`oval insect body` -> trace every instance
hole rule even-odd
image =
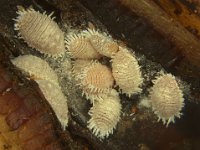
[[[58,78],[56,74],[46,61],[45,61],[38,57],[31,55],[22,55],[24,56],[19,56],[11,60],[12,63],[21,70],[28,74],[28,75],[34,77],[32,78],[46,80],[53,82],[53,83],[58,85]]]
[[[16,20],[15,26],[15,30],[19,31],[18,35],[25,40],[26,43],[31,47],[48,56],[57,57],[59,57],[63,55],[65,51],[64,40],[64,33],[61,31],[56,22],[55,23],[51,17],[51,13],[49,16],[44,13],[42,14],[37,11],[33,9],[29,9],[27,10],[20,10],[17,12],[19,15]]]
[[[93,100],[93,98],[98,97],[100,93],[101,94],[109,93],[113,85],[114,81],[111,70],[106,66],[96,61],[94,61],[89,64],[91,65],[86,66],[78,76],[80,83],[79,85],[82,90],[83,90],[83,94],[85,94],[87,98]]]
[[[93,134],[101,139],[103,139],[107,137],[111,134],[113,133],[113,131],[116,127],[116,126],[120,119],[121,110],[121,106],[119,97],[117,93],[113,94],[104,95],[102,98],[104,99],[101,101],[96,102],[94,106],[90,109],[89,114],[91,117],[91,118],[88,122],[88,127],[91,131],[92,129]]]
[[[141,73],[140,68],[137,61],[135,57],[131,55],[129,51],[127,49],[120,47],[119,51],[115,54],[111,60],[112,64],[112,71],[114,79],[115,79],[116,83],[122,91],[122,93],[124,93],[128,95],[129,97],[131,94],[135,94],[141,92],[141,88],[140,87],[143,82],[143,79]]]
[[[174,118],[176,117],[180,118],[181,114],[180,112],[182,108],[184,105],[183,93],[182,92],[178,86],[177,81],[176,83],[175,77],[170,74],[167,74],[160,77],[159,77],[154,81],[153,82],[154,84],[152,88],[151,89],[150,95],[150,99],[154,113],[159,117],[158,121],[161,119],[163,122],[164,125],[165,123],[168,127],[168,125],[170,122],[174,122]]]

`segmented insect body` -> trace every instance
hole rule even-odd
[[[116,83],[122,91],[122,93],[126,93],[129,97],[132,93],[133,94],[141,92],[141,88],[140,87],[143,82],[143,79],[141,73],[140,68],[136,59],[129,51],[125,48],[120,47],[119,51],[115,54],[111,60],[112,64],[112,70],[113,76],[116,82]]]
[[[159,77],[154,81],[153,82],[154,84],[151,90],[150,95],[151,104],[155,114],[159,117],[158,121],[161,120],[162,120],[163,124],[167,124],[167,127],[170,122],[174,122],[174,118],[176,117],[180,118],[181,114],[180,112],[184,105],[183,93],[182,92],[178,86],[177,81],[176,83],[175,77],[170,74],[166,74]]]
[[[47,80],[53,82],[53,83],[58,85],[58,78],[56,74],[46,61],[45,61],[38,57],[31,55],[25,55],[17,57],[12,60],[11,60],[14,65],[26,73],[31,77],[34,79],[38,79]]]
[[[109,136],[109,134],[112,134],[114,129],[115,129],[118,122],[120,120],[121,108],[120,100],[118,95],[117,92],[111,93],[113,94],[109,94],[105,95],[104,94],[103,101],[100,101],[96,102],[94,106],[90,109],[89,114],[91,117],[91,118],[88,122],[88,127],[91,131],[92,129],[93,134],[101,139],[103,139]]]
[[[65,51],[64,38],[64,33],[61,31],[56,22],[53,21],[53,18],[51,18],[52,13],[49,16],[44,13],[42,14],[39,12],[31,8],[32,9],[24,10],[20,10],[17,12],[19,16],[14,20],[16,21],[15,26],[15,30],[19,31],[18,35],[25,40],[25,41],[30,47],[34,48],[40,52],[53,57],[59,57],[63,55]]]
[[[119,50],[119,46],[118,46],[117,42],[116,42],[109,36],[105,33],[101,33],[93,29],[89,29],[85,31],[83,31],[83,33],[86,37],[86,38],[90,40],[90,42],[95,49],[101,54],[105,56],[110,57],[114,54]]]
[[[46,99],[54,111],[57,117],[61,123],[61,124],[63,128],[67,126],[68,122],[68,110],[67,99],[62,92],[61,87],[49,81],[45,80],[34,80],[38,83],[39,87],[43,94]]]
[[[80,86],[81,80],[79,76],[83,73],[84,69],[91,65],[93,61],[89,60],[86,60],[78,59],[74,61],[73,64],[72,73],[75,80],[75,84]],[[94,102],[94,98],[96,98],[101,94],[97,92],[90,92],[92,91],[87,89],[89,88],[86,88],[82,86],[81,86],[83,93],[82,91],[82,95],[85,95],[86,97],[86,99],[90,99],[92,103]]]
[[[66,39],[66,46],[69,54],[72,58],[85,59],[99,59],[101,56],[93,47],[88,39],[80,33],[81,34],[69,34],[67,38]]]
[[[83,94],[84,94],[90,99],[91,99],[95,98],[95,94],[98,98],[99,94],[105,93],[109,93],[113,85],[114,81],[111,70],[106,66],[96,61],[94,61],[89,64],[91,65],[86,66],[83,70],[78,76],[79,80],[80,78],[80,83],[79,85],[82,90],[83,88]]]

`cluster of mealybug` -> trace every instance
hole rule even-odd
[[[119,45],[117,41],[113,40],[111,36],[93,29],[84,30],[77,34],[73,33],[68,34],[65,41],[63,33],[55,22],[51,19],[51,15],[42,14],[32,9],[18,11],[19,15],[16,20],[15,29],[19,30],[19,34],[26,42],[30,46],[49,56],[57,57],[63,55],[65,50],[64,43],[66,44],[67,52],[73,60],[72,74],[76,85],[82,90],[82,94],[86,96],[86,99],[89,99],[93,105],[89,112],[91,117],[88,123],[88,127],[95,135],[101,139],[107,137],[112,133],[120,119],[121,107],[119,93],[123,93],[130,97],[132,95],[142,92],[141,86],[143,83],[143,79],[138,62],[134,54],[130,53],[128,49]],[[38,84],[41,90],[57,115],[63,126],[66,126],[68,121],[66,97],[63,94],[58,82],[57,76],[44,60],[30,55],[20,56],[12,60],[13,64],[31,76]],[[149,97],[154,113],[168,126],[169,122],[174,122],[174,117],[180,117],[181,113],[180,112],[184,104],[183,95],[174,77],[170,74],[166,74],[153,81],[154,85],[151,89]],[[104,65],[98,60],[103,57],[110,58],[111,68],[106,65]],[[114,89],[114,83],[115,83],[119,90]]]
[[[138,62],[134,54],[130,53],[126,47],[119,46],[117,42],[112,39],[111,37],[104,33],[100,33],[99,31],[89,29],[76,35],[75,34],[71,40],[71,34],[67,38],[67,49],[70,54],[72,59],[75,59],[73,64],[73,68],[72,70],[76,83],[82,90],[83,95],[92,102],[93,106],[89,112],[91,118],[88,122],[88,128],[93,131],[94,134],[101,139],[108,136],[112,132],[120,118],[120,114],[121,104],[120,105],[118,94],[112,94],[117,92],[113,89],[113,85],[114,81],[119,88],[119,92],[125,94],[130,97],[131,95],[140,93],[142,91],[141,86],[143,82],[143,79]],[[183,95],[175,79],[172,75],[167,74],[162,76],[152,83],[155,85],[151,88],[151,92],[149,98],[151,102],[153,110],[158,117],[168,126],[169,122],[174,122],[174,117],[180,117],[181,113],[180,112],[184,104],[183,101]],[[97,61],[101,57],[106,57],[110,58],[111,69]],[[88,55],[89,52],[88,47],[90,47],[91,53]],[[171,85],[175,88],[170,88]],[[173,96],[172,91],[175,91]],[[110,103],[107,100],[109,99]],[[112,116],[113,118],[111,122]]]
[[[141,92],[141,88],[140,87],[143,82],[143,77],[142,79],[140,68],[136,59],[135,56],[130,53],[126,47],[122,47],[108,35],[105,33],[100,33],[99,31],[88,29],[76,35],[71,35],[67,36],[66,40],[67,50],[70,54],[72,59],[76,59],[74,61],[73,70],[75,79],[80,81],[79,84],[82,89],[84,94],[90,99],[96,95],[96,93],[98,98],[100,94],[105,93],[105,91],[110,91],[113,85],[113,81],[115,80],[117,85],[122,91],[122,93],[129,95]],[[106,56],[110,58],[112,63],[112,68],[108,68],[107,66],[101,64],[97,59],[103,56]],[[91,59],[96,59],[95,62]]]
[[[119,96],[117,91],[113,88],[115,80],[116,85],[121,89],[122,93],[129,95],[136,94],[142,91],[140,87],[143,81],[143,80],[138,63],[134,55],[131,54],[126,47],[122,47],[108,35],[95,30],[88,29],[83,31],[78,34],[71,34],[67,36],[66,40],[66,44],[67,50],[70,55],[72,59],[74,59],[72,71],[76,84],[82,91],[83,95],[85,95],[87,100],[88,98],[93,105],[89,112],[91,118],[88,122],[88,128],[93,131],[96,136],[102,139],[110,134],[116,127],[117,123],[120,119],[121,106]],[[110,62],[112,62],[112,68],[102,64],[98,60],[98,59],[105,56],[110,59]]]
[[[49,16],[44,13],[42,14],[35,10],[31,8],[26,10],[22,9],[17,12],[18,16],[15,20],[15,30],[19,30],[18,34],[20,38],[24,39],[27,44],[31,47],[48,56],[56,58],[61,56],[65,53],[64,37],[64,33],[61,31],[56,22],[53,21],[54,18],[51,18],[52,13]],[[67,127],[68,121],[68,112],[67,99],[63,93],[59,84],[57,75],[49,65],[47,62],[40,58],[32,55],[24,55],[16,58],[12,60],[13,64],[25,73],[29,75],[30,78],[36,81],[45,98],[51,106],[59,120],[63,128]]]

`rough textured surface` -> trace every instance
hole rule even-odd
[[[200,133],[200,123],[197,118],[200,118],[200,106],[196,103],[200,97],[199,92],[199,68],[194,68],[177,53],[176,48],[167,39],[153,29],[153,27],[140,17],[129,12],[112,1],[100,0],[80,0],[81,4],[77,1],[67,0],[63,1],[55,0],[47,0],[43,1],[35,0],[30,1],[20,0],[9,1],[3,0],[0,3],[1,10],[0,19],[0,42],[1,56],[12,58],[22,54],[33,54],[41,57],[41,55],[28,47],[25,43],[17,38],[13,28],[14,21],[11,20],[16,17],[17,4],[26,7],[31,5],[37,10],[50,12],[55,11],[56,21],[64,32],[74,29],[78,30],[87,28],[88,24],[92,24],[102,30],[109,33],[116,39],[121,40],[136,51],[136,56],[139,57],[139,64],[142,65],[142,72],[145,78],[145,83],[143,87],[144,91],[141,95],[128,98],[124,95],[120,95],[123,113],[122,118],[112,136],[102,141],[98,140],[86,127],[89,119],[88,112],[90,108],[90,103],[81,97],[81,93],[70,79],[70,72],[68,71],[70,67],[70,61],[66,59],[60,63],[49,58],[47,60],[58,75],[63,90],[69,101],[69,110],[70,116],[69,125],[66,131],[70,133],[71,137],[67,137],[67,141],[63,143],[69,143],[70,149],[93,149],[98,150],[102,149],[117,150],[122,150],[126,147],[127,150],[136,150],[146,148],[153,150],[161,149],[165,150],[176,149],[184,150],[199,149]],[[174,124],[170,124],[168,128],[157,122],[157,118],[150,109],[143,107],[137,104],[148,94],[148,89],[151,85],[150,80],[154,78],[157,73],[163,68],[168,72],[172,73],[191,84],[191,94],[186,92],[185,97],[186,101],[186,105],[183,110],[183,117]],[[25,124],[35,131],[42,128],[35,120],[34,124]],[[37,136],[35,143],[52,133],[47,129],[45,133]],[[49,144],[45,149],[55,149],[60,146],[58,140],[55,145]],[[7,81],[5,86],[0,85],[0,89],[5,89],[11,84]],[[26,83],[35,84],[26,80],[19,78]],[[28,131],[24,133],[24,137],[29,136]],[[14,76],[13,69],[10,69],[11,74]],[[67,24],[69,24],[73,27],[70,30]],[[8,62],[8,58],[1,61]],[[35,118],[40,118],[39,113]],[[64,145],[62,149],[68,149]],[[11,120],[9,124],[14,124]],[[31,85],[30,90],[33,89]],[[21,119],[22,122],[26,120]]]
[[[162,120],[164,125],[165,123],[167,127],[170,122],[175,122],[175,117],[176,117],[180,118],[182,114],[181,111],[184,106],[184,101],[182,92],[179,87],[176,81],[175,77],[170,74],[165,74],[158,77],[157,78],[157,79],[153,81],[153,86],[150,93],[149,98],[151,102],[151,104],[155,114],[157,115],[159,119],[157,120]]]
[[[18,35],[25,40],[25,41],[30,47],[34,48],[42,53],[46,54],[45,55],[58,57],[59,55],[63,55],[65,50],[64,41],[64,34],[59,28],[57,24],[53,20],[53,18],[51,18],[52,12],[49,16],[44,13],[43,14],[38,12],[33,9],[22,9],[17,12],[19,16],[17,17],[15,25],[15,30],[18,30]]]
[[[113,76],[116,82],[116,85],[121,89],[122,93],[124,93],[131,97],[132,94],[136,94],[141,92],[142,91],[140,87],[141,86],[143,82],[143,78],[141,75],[140,67],[138,64],[137,60],[134,55],[135,54],[131,54],[126,48],[120,47],[118,52],[115,54],[111,60],[112,64],[112,70]]]
[[[88,125],[89,129],[93,132],[94,136],[95,134],[98,138],[103,139],[109,137],[110,134],[113,134],[114,131],[118,122],[119,122],[121,114],[121,106],[120,102],[119,95],[114,93],[112,96],[112,94],[108,95],[104,95],[103,99],[105,100],[101,101],[100,101],[96,103],[95,104],[90,110],[89,113],[91,117],[91,118],[88,123]]]
[[[77,34],[73,35],[74,34],[67,36],[66,41],[66,45],[67,45],[66,47],[69,54],[72,58],[85,59],[96,59],[100,58],[100,54],[94,49],[90,42],[88,38],[87,38],[81,34],[75,35]]]

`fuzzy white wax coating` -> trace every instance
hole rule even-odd
[[[53,82],[53,83],[58,85],[58,78],[56,74],[52,68],[51,68],[47,62],[40,58],[32,55],[21,55],[23,56],[19,56],[11,60],[12,63],[18,68],[29,75],[30,76],[36,79],[48,80],[49,81]]]
[[[109,92],[113,86],[114,80],[111,70],[106,66],[96,61],[92,61],[89,65],[85,66],[83,69],[77,77],[78,78],[80,82],[79,85],[83,92],[86,96],[86,98],[90,99],[92,101],[97,98],[102,94],[110,93]]]
[[[115,54],[111,60],[112,64],[112,71],[114,79],[115,79],[116,83],[122,91],[122,93],[124,93],[128,95],[129,96],[132,94],[136,94],[141,92],[141,88],[140,87],[143,82],[142,73],[141,75],[140,67],[135,57],[124,47],[120,47],[119,51]]]
[[[65,51],[64,38],[64,34],[60,29],[56,22],[55,23],[51,17],[51,13],[49,16],[44,13],[42,14],[39,12],[31,8],[32,9],[23,10],[25,9],[17,11],[18,15],[18,17],[14,20],[16,21],[15,26],[15,30],[17,30],[20,37],[24,39],[27,44],[31,47],[48,56],[57,57],[59,57],[63,55]]]
[[[164,125],[165,123],[168,127],[168,125],[170,122],[174,122],[175,117],[176,117],[180,118],[181,114],[181,111],[184,105],[184,103],[183,94],[178,85],[175,79],[175,77],[170,74],[166,74],[159,77],[155,80],[153,82],[154,84],[152,88],[151,89],[150,96],[149,96],[152,106],[154,112],[158,117],[159,119],[157,120],[162,120]]]
[[[39,87],[43,94],[46,99],[52,108],[61,124],[63,128],[63,129],[67,126],[68,122],[68,110],[67,99],[64,94],[63,94],[61,89],[60,86],[56,85],[53,83],[46,80],[34,80],[38,83]]]
[[[91,118],[88,122],[88,128],[92,131],[94,135],[101,139],[103,139],[107,137],[111,134],[113,133],[113,131],[116,127],[116,126],[120,119],[121,110],[121,106],[120,101],[118,94],[112,94],[108,95],[104,95],[103,100],[104,101],[100,101],[96,102],[94,106],[90,109],[89,114],[91,117]]]

